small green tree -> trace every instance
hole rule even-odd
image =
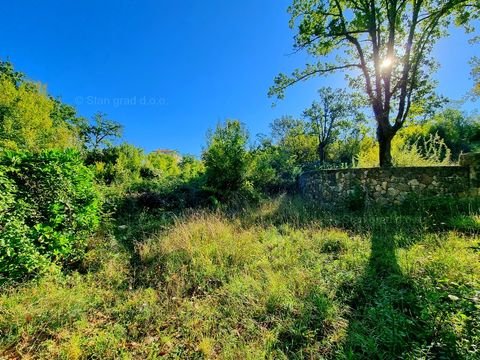
[[[296,165],[301,166],[304,164],[315,162],[317,157],[317,148],[318,144],[317,139],[311,128],[310,124],[300,119],[296,119],[290,116],[284,116],[273,121],[270,126],[273,140],[282,150],[287,153],[289,158],[291,158]]]
[[[81,134],[86,147],[95,153],[103,147],[111,146],[112,141],[121,137],[123,128],[122,125],[115,121],[107,119],[105,114],[100,112],[93,115],[93,124],[84,124],[81,130]]]
[[[249,179],[252,183],[255,189],[263,193],[272,194],[292,190],[295,188],[297,176],[301,173],[301,164],[296,163],[295,158],[291,152],[282,145],[272,143],[271,139],[263,138],[257,146],[250,152],[252,161],[249,172]]]
[[[318,146],[317,150],[320,163],[325,163],[326,157],[326,149],[338,136],[341,131],[352,127],[351,121],[355,118],[355,113],[351,97],[345,90],[339,89],[333,89],[328,87],[319,89],[320,101],[315,101],[310,108],[304,111],[304,117],[310,121],[312,130],[318,140]]]
[[[206,169],[205,173],[207,186],[221,196],[226,197],[237,191],[244,189],[247,183],[248,155],[247,146],[248,138],[248,134],[243,124],[236,120],[227,120],[226,122],[217,126],[214,132],[208,134],[207,146],[202,156]]]

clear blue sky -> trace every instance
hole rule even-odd
[[[229,118],[236,118],[246,123],[252,135],[268,132],[268,123],[284,114],[299,115],[316,96],[316,89],[323,85],[344,86],[340,76],[330,79],[320,78],[302,84],[288,91],[285,99],[272,108],[272,101],[266,94],[274,76],[279,72],[287,72],[307,62],[304,54],[288,55],[292,52],[293,32],[289,29],[286,9],[292,0],[245,0],[239,1],[217,0],[202,1],[116,0],[84,0],[80,1],[48,0],[10,1],[2,7],[0,58],[8,59],[31,78],[46,83],[50,93],[77,107],[80,114],[89,117],[97,111],[102,111],[125,126],[125,140],[150,151],[159,148],[177,149],[183,153],[199,154],[205,142],[205,132],[219,121]],[[472,56],[479,53],[478,45],[469,46],[462,30],[455,30],[449,38],[442,41],[435,50],[442,67],[438,74],[440,93],[455,99],[462,97],[471,87],[468,62]]]

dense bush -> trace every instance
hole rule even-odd
[[[247,172],[249,165],[249,155],[247,150],[248,134],[244,126],[239,121],[233,120],[229,120],[223,124],[219,124],[214,132],[208,135],[208,140],[207,147],[202,156],[205,164],[206,172],[206,185],[220,197],[225,198],[231,197],[233,193],[248,189]]]
[[[291,191],[295,189],[297,177],[301,171],[300,165],[296,163],[295,158],[287,151],[283,148],[266,141],[251,152],[251,163],[249,173],[249,179],[256,190],[266,194],[273,194],[286,191]]]
[[[446,109],[424,124],[425,127],[429,134],[437,135],[443,139],[447,147],[451,150],[453,159],[457,160],[461,153],[473,152],[480,150],[480,119],[478,115],[474,116],[470,116],[456,109]]]
[[[152,210],[179,211],[189,208],[195,208],[206,204],[211,193],[203,189],[204,185],[204,177],[198,177],[188,181],[184,181],[178,178],[168,179],[147,180],[135,183],[126,189],[117,209],[117,214],[122,213],[131,214],[135,212]]]
[[[146,159],[142,149],[136,147],[130,144],[124,143],[123,144],[89,152],[87,153],[85,163],[91,167],[94,171],[96,180],[100,183],[108,185],[123,185],[132,183],[141,179],[141,172],[148,176],[149,171],[145,171],[146,163]]]
[[[56,151],[52,150],[34,154],[25,152],[5,152],[0,157],[0,282],[10,279],[17,279],[40,272],[52,262],[67,264],[78,259],[84,248],[86,237],[98,224],[99,199],[93,183],[93,175],[89,169],[83,165],[80,155],[74,151]]]

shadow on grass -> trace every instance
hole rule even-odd
[[[171,212],[161,211],[136,207],[132,207],[127,210],[123,208],[113,220],[111,225],[113,234],[117,242],[128,255],[130,267],[129,286],[136,288],[142,287],[141,278],[139,275],[143,266],[138,249],[139,245],[143,244],[156,234],[169,228],[175,221],[177,215]]]
[[[342,228],[356,234],[369,235],[371,242],[371,251],[368,263],[361,278],[346,286],[351,288],[343,294],[338,294],[341,301],[348,300],[351,311],[348,317],[348,326],[346,338],[336,358],[355,359],[442,358],[450,359],[459,358],[456,348],[456,338],[449,328],[436,319],[452,309],[443,308],[448,293],[434,288],[422,289],[419,279],[410,278],[403,273],[397,258],[397,249],[410,246],[422,239],[434,228],[440,230],[435,224],[445,222],[452,216],[459,216],[457,211],[445,212],[445,216],[430,217],[419,212],[410,214],[390,210],[383,213],[377,212],[337,213],[321,211],[307,204],[300,198],[285,197],[265,209],[250,209],[245,213],[238,214],[244,225],[282,226],[287,225],[300,228],[309,226],[332,227]],[[138,212],[126,213],[116,223],[127,228],[118,230],[118,238],[130,253],[134,283],[135,287],[142,286],[142,281],[136,281],[135,271],[142,265],[136,251],[136,243],[143,241],[153,234],[172,225],[175,216],[159,213],[142,211]],[[320,295],[312,298],[307,308],[312,310],[303,317],[299,316],[293,330],[280,334],[281,343],[291,346],[288,350],[294,353],[300,352],[305,344],[305,334],[312,331],[322,336],[322,330],[319,325],[328,309],[325,305],[326,300]]]
[[[442,309],[436,304],[431,303],[427,298],[442,298],[444,294],[434,289],[422,289],[419,283],[403,274],[396,255],[396,250],[404,245],[410,246],[415,240],[405,243],[402,239],[408,238],[409,234],[402,233],[400,229],[390,228],[373,229],[371,236],[371,252],[368,264],[362,277],[355,287],[354,295],[350,301],[351,311],[346,339],[341,357],[348,359],[392,359],[441,358],[449,359],[460,358],[457,352],[455,336],[449,328],[436,328],[440,325],[433,320],[437,317],[442,315]],[[425,296],[427,290],[429,295]]]
[[[455,359],[460,358],[459,339],[448,319],[455,312],[465,312],[468,308],[458,304],[453,304],[449,297],[451,286],[435,285],[440,279],[435,278],[426,288],[422,279],[409,277],[403,273],[397,258],[397,250],[401,248],[406,249],[418,242],[424,241],[430,236],[446,237],[446,232],[453,230],[460,233],[471,233],[478,229],[478,202],[472,202],[470,207],[461,202],[452,203],[440,200],[417,207],[415,211],[411,209],[370,209],[366,211],[351,212],[343,211],[322,211],[317,205],[307,203],[299,197],[284,197],[279,199],[275,205],[256,213],[248,219],[248,223],[281,226],[285,224],[300,228],[312,226],[340,228],[370,238],[371,244],[370,257],[361,277],[352,283],[346,283],[344,288],[340,288],[338,294],[339,300],[348,304],[351,310],[348,319],[349,323],[346,338],[335,358],[346,359],[399,359],[436,358]]]
[[[345,358],[372,358],[372,356],[380,358],[397,358],[407,350],[410,345],[410,338],[415,331],[415,319],[419,309],[413,284],[402,273],[396,257],[396,230],[387,231],[377,229],[372,232],[371,239],[371,253],[367,267],[362,278],[355,286],[355,294],[350,302],[351,312],[345,352]]]

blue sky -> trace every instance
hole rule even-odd
[[[2,36],[0,58],[10,60],[31,78],[47,84],[50,93],[77,107],[80,114],[87,117],[100,110],[125,126],[124,136],[126,140],[149,151],[160,148],[176,149],[183,153],[199,154],[205,142],[205,132],[219,121],[229,118],[236,118],[246,123],[252,135],[268,132],[268,123],[284,114],[298,115],[316,98],[316,91],[321,85],[344,86],[341,77],[315,79],[288,90],[286,99],[273,106],[266,94],[277,72],[287,72],[307,62],[304,54],[291,55],[293,33],[288,26],[287,8],[292,0],[248,0],[238,1],[216,0],[203,1],[121,0],[85,0],[81,1],[25,0],[10,2],[2,7],[7,16],[3,16],[0,25]],[[441,41],[435,51],[442,66],[437,75],[440,93],[455,99],[461,98],[471,87],[469,59],[478,52],[478,45],[470,46],[462,30],[454,30],[450,37]]]

